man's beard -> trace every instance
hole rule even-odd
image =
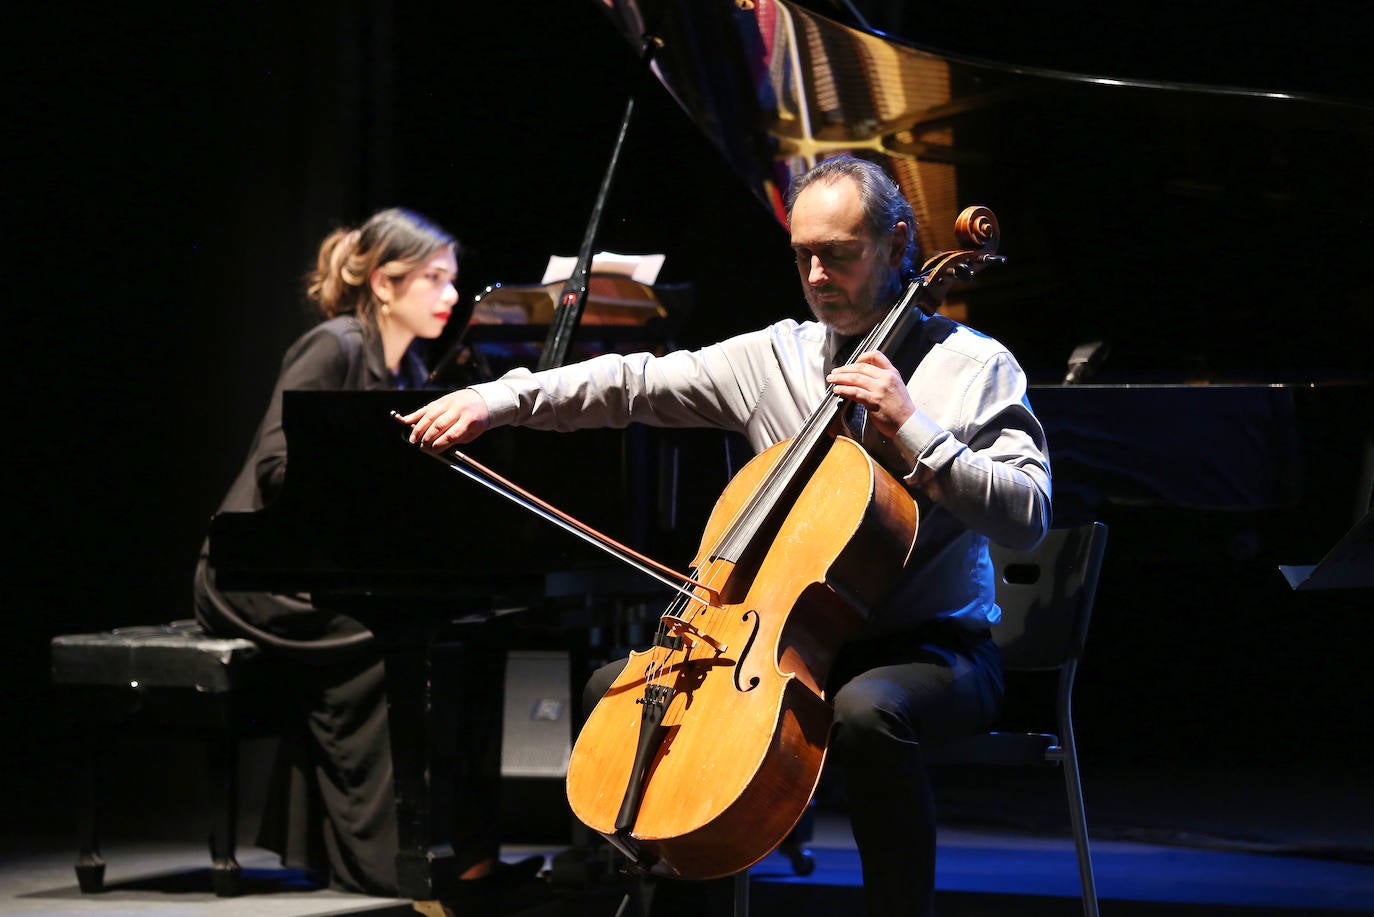
[[[880,276],[876,274],[857,292],[857,296],[833,300],[824,300],[819,297],[831,292],[844,293],[841,288],[830,286],[805,290],[805,295],[813,315],[816,319],[832,327],[841,334],[850,335],[867,331],[895,302],[901,290],[898,273],[884,267]]]

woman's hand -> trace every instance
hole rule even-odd
[[[410,441],[432,451],[443,452],[455,445],[471,442],[489,428],[490,415],[486,404],[480,396],[468,389],[461,389],[442,396],[419,409],[402,417],[402,421],[412,426]]]
[[[890,439],[895,438],[897,431],[916,410],[905,381],[892,363],[879,351],[869,351],[859,356],[855,363],[835,368],[827,377],[827,382],[833,385],[836,394],[860,404],[864,407],[870,421],[882,435]]]

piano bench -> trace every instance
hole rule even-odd
[[[217,896],[232,896],[240,893],[240,868],[235,859],[238,780],[238,741],[243,738],[278,732],[271,695],[271,662],[253,642],[207,635],[195,621],[183,620],[164,625],[121,628],[106,632],[55,636],[51,641],[51,679],[60,712],[81,743],[84,790],[78,797],[80,848],[75,868],[82,893],[102,891],[105,865],[99,850],[98,827],[100,764],[106,744],[137,734],[204,741],[207,750],[212,822],[209,842],[213,890]]]

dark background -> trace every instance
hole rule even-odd
[[[414,206],[453,231],[469,249],[459,284],[465,301],[488,283],[536,280],[549,254],[577,251],[635,69],[635,55],[590,1],[525,4],[234,4],[211,10],[182,5],[151,16],[95,6],[20,18],[5,65],[9,101],[4,210],[10,245],[6,362],[10,369],[5,622],[9,640],[0,699],[0,727],[9,740],[0,775],[20,805],[42,818],[66,819],[55,763],[65,740],[52,718],[45,669],[52,635],[190,617],[189,573],[207,521],[243,457],[286,345],[311,323],[298,282],[325,231],[388,205]],[[1345,531],[1355,499],[1358,455],[1314,452],[1309,488],[1282,512],[1239,515],[1115,505],[1101,514],[1114,527],[1088,662],[1079,685],[1083,754],[1091,763],[1169,770],[1190,761],[1302,777],[1355,773],[1370,700],[1365,648],[1374,634],[1366,600],[1350,594],[1292,595],[1273,564],[1314,560]],[[1104,74],[1370,98],[1355,14],[1339,7],[1127,3],[1092,14],[1067,5],[867,5],[870,18],[932,46],[1023,64]],[[657,85],[644,95],[609,203],[598,249],[668,252],[664,280],[694,283],[700,305],[680,340],[699,344],[802,309],[783,232]],[[1040,382],[1056,382],[1083,330],[1049,321],[993,327]],[[1368,321],[1339,331],[1342,375],[1358,365]],[[1369,263],[1366,250],[1339,253],[1351,266]],[[1277,227],[1301,253],[1301,229]],[[1300,259],[1294,270],[1342,269]],[[1344,433],[1350,418],[1323,421]]]

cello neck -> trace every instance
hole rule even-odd
[[[909,283],[897,302],[870,331],[847,359],[851,361],[861,353],[877,350],[886,354],[895,352],[913,329],[937,310],[951,280],[969,281],[990,264],[1001,263],[1005,258],[995,254],[1001,235],[995,215],[986,207],[974,206],[965,208],[955,221],[955,237],[963,248],[937,253],[924,262],[920,275]],[[727,528],[710,554],[737,564],[770,524],[776,524],[780,510],[790,505],[822,457],[835,422],[847,402],[835,393],[833,385],[827,385],[825,395],[750,499]]]
[[[829,441],[829,432],[846,405],[845,399],[836,394],[833,385],[827,385],[825,395],[743,509],[721,538],[712,555],[738,564],[750,545],[756,544],[760,533],[779,507],[789,505],[798,490],[810,476],[823,454],[823,446]],[[851,357],[872,350],[888,351],[898,346],[920,321],[913,306],[925,285],[925,278],[921,277],[909,284],[899,300],[859,344]]]

